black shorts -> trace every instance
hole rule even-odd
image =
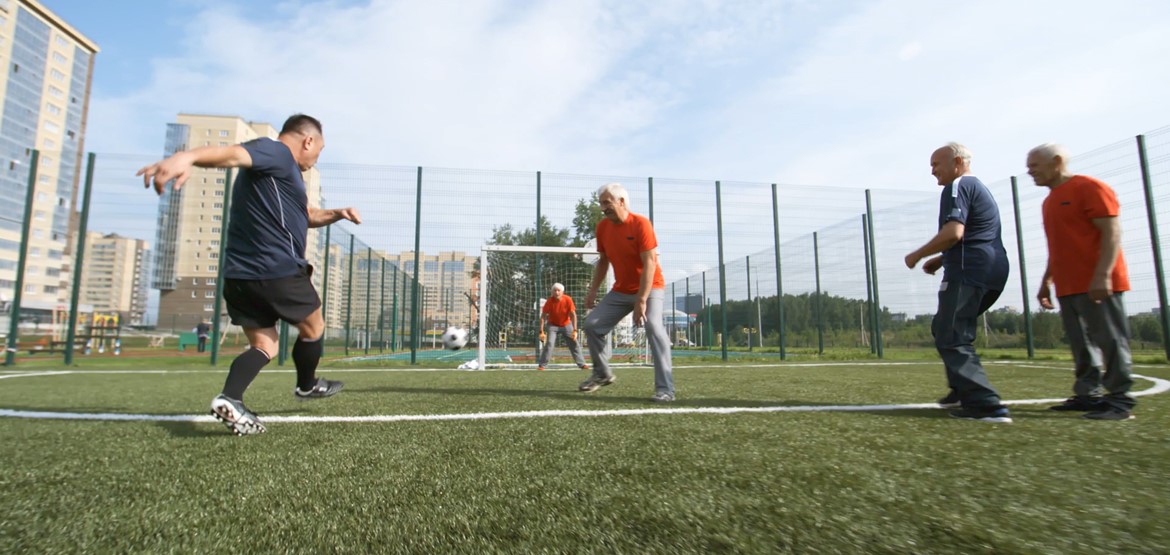
[[[225,279],[223,293],[231,323],[246,328],[272,328],[279,319],[295,325],[300,323],[321,306],[321,301],[310,280],[311,270],[303,268],[295,275],[283,278],[267,280]]]

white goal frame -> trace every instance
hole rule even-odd
[[[477,360],[479,369],[486,369],[487,343],[487,321],[491,307],[488,302],[489,273],[488,268],[488,254],[495,252],[509,252],[543,254],[574,254],[595,257],[599,255],[596,248],[582,247],[523,246],[508,245],[483,245],[480,250],[479,313],[479,323],[477,347]]]

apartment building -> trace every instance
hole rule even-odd
[[[40,153],[33,180],[34,190],[21,306],[27,311],[49,311],[69,302],[71,278],[67,259],[73,248],[71,240],[76,228],[75,210],[82,164],[87,113],[95,55],[99,50],[96,44],[35,0],[0,0],[0,62],[5,68],[0,74],[0,219],[0,304],[13,299],[31,165],[31,151],[35,149]]]
[[[95,311],[107,314],[117,312],[121,323],[128,325],[145,325],[148,292],[150,255],[149,246],[145,241],[112,234],[89,232],[86,237],[86,263],[82,266],[81,281],[81,302],[92,306]]]

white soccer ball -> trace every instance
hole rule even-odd
[[[451,350],[458,350],[464,347],[468,341],[468,334],[467,330],[453,326],[447,328],[445,332],[441,335],[441,340],[445,348]]]

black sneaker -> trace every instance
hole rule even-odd
[[[1093,420],[1106,420],[1119,421],[1133,419],[1134,417],[1131,411],[1110,407],[1103,410],[1089,412],[1082,417]]]
[[[318,378],[315,384],[307,391],[303,391],[296,387],[294,389],[294,395],[300,400],[305,400],[329,397],[336,394],[342,390],[344,386],[343,382]]]
[[[248,409],[242,402],[220,394],[213,399],[210,408],[211,414],[224,424],[230,431],[239,436],[264,433],[266,429],[259,420],[257,415]]]
[[[956,418],[981,421],[995,423],[1012,423],[1008,409],[1002,406],[991,408],[962,408],[949,412],[950,416]]]
[[[608,386],[616,381],[616,376],[611,375],[611,376],[603,378],[591,377],[580,384],[579,391],[586,392],[592,392],[604,386]]]
[[[1107,407],[1100,397],[1086,397],[1072,396],[1060,404],[1049,407],[1049,410],[1060,411],[1071,411],[1094,412],[1105,410]]]
[[[947,395],[937,401],[940,408],[951,409],[960,408],[961,404],[960,400],[956,392],[952,388]]]

